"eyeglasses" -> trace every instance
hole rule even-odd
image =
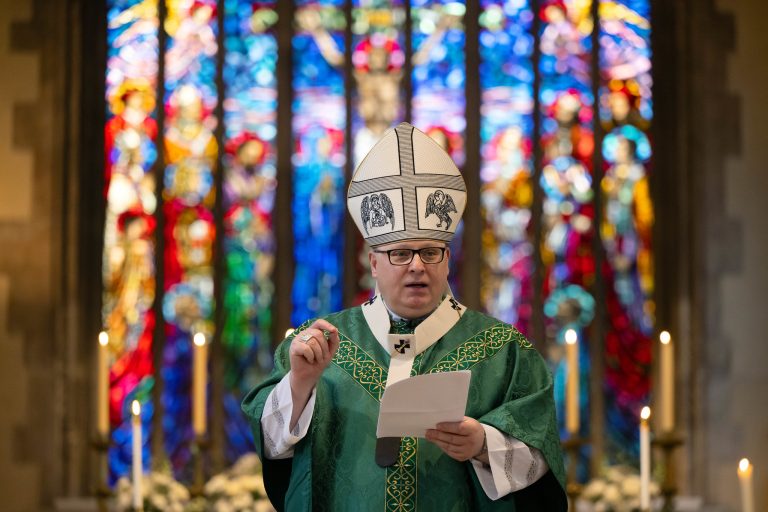
[[[443,261],[446,247],[427,247],[419,249],[393,249],[384,251],[374,250],[375,253],[387,253],[389,261],[392,265],[407,265],[412,262],[414,255],[418,253],[422,262],[426,264],[436,264]]]

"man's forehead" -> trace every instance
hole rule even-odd
[[[401,241],[378,246],[374,249],[384,251],[396,249],[419,249],[427,247],[447,247],[444,241],[430,240],[409,240],[407,241]]]

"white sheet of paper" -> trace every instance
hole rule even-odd
[[[405,436],[424,437],[427,429],[435,428],[437,423],[459,421],[463,419],[466,408],[471,371],[470,370],[434,373],[407,378],[387,387],[382,397],[377,428],[377,437],[401,437]]]

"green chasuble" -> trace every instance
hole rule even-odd
[[[250,419],[271,499],[278,508],[290,511],[497,511],[550,510],[542,507],[521,506],[512,493],[496,501],[490,500],[482,489],[470,462],[458,462],[446,455],[435,445],[422,438],[402,438],[398,463],[385,469],[375,463],[376,431],[380,400],[385,388],[390,357],[372,334],[359,306],[324,317],[339,330],[341,344],[333,360],[319,381],[311,424],[307,435],[295,445],[293,459],[269,461],[265,458],[260,419],[269,393],[289,370],[289,338],[281,343],[275,354],[275,367],[271,375],[245,397],[242,408]],[[466,415],[542,451],[555,478],[548,474],[552,483],[546,492],[564,494],[564,472],[552,392],[552,378],[540,355],[518,330],[489,316],[467,310],[453,328],[414,360],[412,375],[470,369],[472,374]],[[279,477],[278,467],[288,468],[283,477]],[[307,322],[294,332],[307,327]]]

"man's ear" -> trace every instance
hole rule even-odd
[[[371,270],[371,274],[373,278],[377,278],[377,261],[376,254],[371,250],[368,255],[369,257],[369,262]]]

